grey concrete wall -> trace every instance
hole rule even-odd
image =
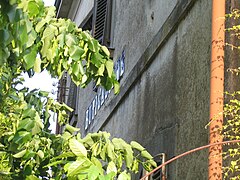
[[[210,60],[211,30],[211,1],[207,0],[176,0],[172,1],[158,0],[124,0],[120,1],[116,0],[113,5],[113,14],[112,45],[115,49],[114,54],[115,61],[124,49],[126,53],[126,70],[121,81],[121,93],[117,96],[111,94],[103,106],[98,112],[93,123],[88,131],[84,132],[84,126],[85,112],[96,94],[92,90],[92,85],[79,92],[78,118],[79,118],[78,126],[82,129],[83,135],[89,132],[96,131],[100,129],[108,131],[114,136],[123,138],[127,141],[136,140],[143,144],[153,155],[162,152],[167,154],[168,159],[193,148],[203,145],[208,144],[208,130],[204,128],[207,125],[209,117],[209,82]],[[187,179],[207,179],[207,151],[203,151],[181,159],[175,162],[168,167],[168,178],[180,180]]]
[[[126,51],[126,70],[125,74],[123,78],[128,77],[128,74],[141,56],[159,29],[164,23],[176,4],[177,0],[165,1],[167,0],[126,0],[122,1],[114,0],[113,3],[113,13],[112,32],[112,45],[115,49],[114,56],[115,60],[120,55],[123,49],[127,50]]]
[[[210,67],[211,23],[211,1],[203,0],[202,1],[198,1],[185,19],[179,26],[177,31],[178,35],[178,58],[176,76],[177,77],[176,84],[176,116],[178,120],[179,127],[176,136],[177,134],[176,155],[185,151],[208,143],[208,129],[205,129],[209,118],[209,93],[210,81],[209,77]],[[177,161],[177,177],[180,179],[207,179],[208,156],[208,151],[206,150],[186,157]]]

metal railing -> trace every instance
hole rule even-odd
[[[143,176],[140,180],[148,180],[147,178],[151,176],[151,175],[157,171],[162,168],[163,168],[167,167],[165,166],[172,162],[180,158],[195,152],[208,148],[210,148],[210,147],[219,145],[228,144],[240,143],[240,140],[228,140],[230,141],[226,141],[214,143],[203,146],[190,150],[175,157],[163,163],[159,166],[150,172]],[[166,180],[166,176],[165,179],[162,180]]]

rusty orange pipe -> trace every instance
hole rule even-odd
[[[224,31],[225,27],[225,0],[212,0],[212,42],[211,65],[210,96],[210,121],[209,143],[212,144],[217,142],[221,142],[223,141],[222,137],[220,133],[220,129],[222,128],[223,122],[223,103],[224,81],[224,55],[225,33]],[[222,144],[217,146],[212,146],[209,150],[209,179],[214,180],[222,180]]]
[[[183,157],[196,152],[204,149],[212,147],[221,145],[225,144],[230,145],[228,144],[240,143],[240,140],[230,140],[228,141],[224,141],[215,143],[202,146],[188,151],[174,157],[175,158],[170,159],[163,163],[161,165],[154,169],[150,172],[146,174],[142,177],[141,178],[140,180],[148,180],[145,178],[147,178],[154,173],[160,169],[173,162],[174,161],[175,161]]]

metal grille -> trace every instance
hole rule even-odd
[[[159,170],[153,173],[151,177],[151,180],[162,180],[162,171],[160,168]],[[162,164],[161,160],[160,162],[157,162],[157,164],[158,166]]]
[[[144,180],[167,180],[166,167],[164,166],[160,169],[159,169],[150,175],[147,176],[149,177],[144,177]],[[154,159],[157,163],[157,167],[158,166],[165,163],[166,159],[166,154],[164,153],[159,153],[161,154],[157,154],[154,158]],[[144,169],[143,172],[141,175],[141,177],[145,176],[147,173]]]

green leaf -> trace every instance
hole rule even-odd
[[[132,171],[136,173],[138,172],[139,164],[138,159],[135,159],[133,162]]]
[[[46,39],[45,38],[49,40],[52,40],[54,37],[55,31],[57,31],[57,28],[54,26],[50,24],[45,28],[45,30],[43,32],[42,39]]]
[[[79,62],[75,62],[77,63],[74,63],[72,69],[72,73],[76,76],[78,76],[80,71],[80,67]]]
[[[69,142],[69,146],[72,152],[77,156],[83,156],[87,157],[87,151],[83,144],[78,141],[75,139],[70,139]]]
[[[104,61],[103,56],[99,53],[92,53],[91,58],[92,65],[93,63],[98,69],[100,67],[103,62],[104,64]]]
[[[29,175],[31,176],[27,176],[26,179],[27,180],[38,180],[40,179],[33,175]]]
[[[34,119],[35,121],[34,127],[32,129],[32,133],[33,135],[37,134],[41,132],[44,126],[42,122],[38,113],[36,113],[36,115]]]
[[[125,154],[125,156],[126,164],[128,168],[131,168],[133,161],[133,153],[130,149],[126,149]]]
[[[39,7],[37,3],[33,1],[30,1],[28,4],[28,12],[30,17],[32,17],[38,15],[39,11]]]
[[[107,154],[110,159],[113,160],[115,159],[114,151],[114,147],[111,142],[108,142],[107,145]]]
[[[25,45],[26,44],[28,40],[28,36],[27,27],[25,20],[21,20],[21,24],[19,30],[19,34],[20,40],[22,45]]]
[[[58,160],[60,161],[55,161],[48,164],[44,166],[44,168],[49,167],[55,166],[61,164],[65,164],[66,162],[66,160]]]
[[[82,82],[80,83],[85,84],[83,83],[87,82],[88,78],[87,75],[84,74],[82,77]]]
[[[42,57],[47,57],[48,54],[49,56],[49,49],[51,52],[51,46],[50,48],[51,44],[50,39],[43,39],[43,44],[41,49],[41,53]]]
[[[103,74],[105,70],[105,65],[103,64],[102,63],[98,70],[97,75],[100,76],[105,76]]]
[[[101,48],[107,57],[111,56],[110,55],[110,53],[107,47],[105,46],[101,46]]]
[[[62,107],[66,110],[70,112],[73,112],[73,109],[64,103],[62,103]]]
[[[7,12],[8,17],[10,22],[13,22],[15,19],[16,13],[16,9],[13,7],[11,7]],[[1,9],[2,11],[2,8]]]
[[[92,146],[94,143],[93,139],[92,139],[90,134],[87,134],[82,140],[82,141],[90,146]]]
[[[156,168],[157,167],[157,163],[153,160],[152,159],[145,162],[149,163],[151,166],[152,166]]]
[[[105,89],[108,90],[112,89],[113,85],[112,79],[108,77],[104,78],[106,79],[104,83],[102,84]]]
[[[82,63],[81,62],[79,64],[80,68],[80,72],[83,76],[85,73]]]
[[[25,64],[26,70],[28,70],[34,66],[36,60],[37,52],[35,48],[33,48],[31,52],[23,56],[23,57]]]
[[[131,178],[129,174],[128,175],[125,171],[123,172],[118,176],[118,180],[131,180]]]
[[[65,41],[65,33],[62,33],[58,35],[57,39],[59,42],[59,47],[63,48]]]
[[[112,60],[108,60],[107,62],[106,60],[106,65],[105,63],[108,74],[109,77],[112,77],[113,69],[113,61]]]
[[[104,172],[102,163],[96,158],[92,156],[91,161],[98,169],[97,172],[98,170],[99,174],[103,174]]]
[[[32,46],[34,43],[37,37],[37,35],[35,31],[33,29],[30,34],[29,32],[28,35],[28,40],[26,44],[26,46],[27,48]]]
[[[104,176],[105,175],[100,175],[99,178],[99,180],[113,180],[115,178],[116,174],[115,172],[110,172],[110,173]]]
[[[62,136],[63,139],[65,140],[69,140],[72,136],[72,134],[68,132],[64,132]]]
[[[17,3],[17,0],[9,0],[10,5],[13,5]]]
[[[75,157],[75,154],[71,152],[64,152],[58,156],[53,158],[53,160],[62,159],[62,158]]]
[[[37,57],[35,63],[34,64],[34,68],[33,68],[36,73],[40,73],[41,71],[41,59]]]
[[[96,180],[100,173],[98,167],[97,167],[94,165],[90,166],[90,168],[88,170],[88,180]]]
[[[65,37],[65,42],[66,44],[69,48],[77,44],[77,40],[75,36],[72,34],[67,34]]]
[[[22,114],[22,118],[24,119],[25,118],[29,118],[33,119],[35,117],[36,113],[37,112],[33,109],[27,108],[29,109],[25,109]]]
[[[120,85],[118,81],[115,81],[114,84],[114,94],[118,94],[120,91]]]
[[[27,150],[24,156],[23,157],[24,160],[28,160],[32,158],[36,155],[36,152],[35,152],[31,150]]]
[[[117,169],[115,164],[112,160],[111,162],[109,162],[107,167],[107,171],[106,171],[108,175],[111,171],[112,172],[117,173]]]
[[[34,126],[35,122],[29,118],[27,118],[23,120],[20,120],[18,127],[18,130],[24,129],[28,131],[30,131]]]
[[[26,149],[23,150],[13,155],[13,157],[18,158],[19,158],[23,157],[26,153]]]
[[[82,31],[81,35],[82,35],[83,40],[87,42],[91,39],[91,37],[89,33],[85,31]]]
[[[84,169],[85,169],[83,165],[86,161],[87,160],[82,159],[80,160],[79,160],[72,162],[69,163],[64,166],[64,170],[68,172],[67,173],[68,177],[74,176],[78,174],[80,174],[81,170]]]
[[[116,150],[117,149],[124,150],[127,143],[122,139],[118,138],[114,138],[113,137],[112,142]]]
[[[91,151],[93,156],[97,156],[101,151],[99,150],[100,146],[100,142],[96,142],[95,144],[91,146]]]
[[[3,29],[1,30],[0,31],[0,43],[4,44],[5,45],[9,44],[11,39],[10,36],[10,34],[8,30],[4,29]]]
[[[0,148],[4,148],[4,146],[1,142],[0,144]],[[1,156],[1,152],[0,150],[0,154]]]
[[[116,162],[116,166],[117,164],[118,169],[121,169],[123,164],[123,159],[122,154],[118,154],[117,157]]]
[[[39,95],[43,97],[47,97],[49,94],[49,92],[45,91],[39,91]]]
[[[37,155],[38,153],[38,155],[42,160],[44,158],[44,154],[42,150],[38,150]]]
[[[45,19],[41,19],[41,21],[37,23],[36,28],[35,29],[37,33],[38,31],[38,33],[42,30],[43,26],[47,23],[47,20]]]
[[[30,132],[24,131],[20,131],[16,133],[13,139],[13,143],[14,141],[17,145],[18,144],[24,143],[30,140],[32,136]]]
[[[97,40],[93,39],[89,39],[87,43],[88,43],[88,45],[89,49],[93,52],[98,52],[99,50],[99,44]]]
[[[140,145],[140,144],[135,141],[131,141],[130,146],[131,144],[132,148],[137,149],[139,151],[143,151],[145,148]]]
[[[3,65],[7,60],[10,55],[10,52],[7,47],[3,48],[2,49],[0,45],[0,65]]]
[[[141,152],[141,156],[147,159],[152,159],[153,157],[145,150]]]
[[[72,46],[69,48],[69,52],[70,56],[73,60],[77,60],[81,59],[81,57],[84,53],[85,52],[81,47],[77,46],[73,45],[75,46]]]
[[[71,133],[73,133],[79,131],[80,129],[72,126],[68,124],[66,124],[66,128],[65,126],[66,130],[67,130]]]

